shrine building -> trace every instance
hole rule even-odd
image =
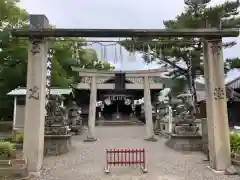
[[[116,71],[108,72],[110,71],[89,70],[72,67],[73,71],[77,71],[82,81],[74,86],[75,90],[75,98],[79,106],[82,107],[83,114],[86,114],[91,111],[91,104],[98,104],[94,111],[96,111],[96,117],[98,117],[98,112],[102,110],[102,115],[105,120],[110,120],[121,119],[128,120],[132,114],[139,115],[141,110],[139,105],[143,103],[143,99],[149,101],[145,105],[144,109],[146,109],[146,105],[149,104],[151,111],[152,115],[152,107],[158,100],[158,95],[161,90],[165,87],[164,80],[166,78],[161,78],[161,74],[167,70],[165,68],[159,69],[146,70],[128,71]]]
[[[56,95],[61,95],[67,97],[71,96],[71,97],[77,104],[81,108],[82,114],[85,120],[93,119],[91,121],[104,120],[130,120],[134,117],[138,118],[143,115],[143,119],[146,109],[150,110],[149,116],[152,116],[152,111],[156,102],[158,101],[158,94],[165,86],[164,77],[161,78],[161,74],[167,70],[165,68],[148,70],[126,71],[103,71],[82,69],[74,67],[72,67],[73,71],[77,71],[81,79],[80,83],[72,85],[72,89],[61,89],[51,88],[51,94]],[[14,128],[23,128],[24,124],[25,102],[26,88],[17,88],[8,93],[8,95],[14,96],[14,111],[13,116],[14,122]],[[68,102],[65,102],[63,106],[67,106]],[[143,103],[146,99],[148,103]]]
[[[129,120],[132,115],[140,116],[141,112],[144,108],[141,108],[140,104],[143,104],[143,99],[149,99],[149,104],[154,105],[158,100],[158,96],[159,92],[163,89],[165,85],[163,84],[164,78],[161,78],[161,73],[166,72],[166,69],[143,70],[133,71],[112,71],[114,72],[81,69],[73,67],[73,71],[77,71],[82,81],[74,86],[75,91],[74,95],[78,106],[82,108],[82,113],[87,115],[91,108],[90,109],[91,104],[97,104],[96,109],[96,118],[99,119],[99,112],[103,112],[101,118],[105,120],[113,120],[120,119]],[[148,108],[152,110],[152,106]]]

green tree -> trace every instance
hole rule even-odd
[[[19,0],[0,0],[0,118],[10,116],[12,115],[13,103],[11,98],[5,94],[19,86],[24,87],[26,86],[27,65],[28,55],[27,56],[28,49],[28,40],[10,38],[8,28],[28,28],[28,14],[25,10],[18,7]],[[66,38],[60,41],[58,40],[50,42],[50,46],[54,51],[54,55],[52,61],[52,85],[60,87],[68,87],[71,83],[75,83],[79,80],[77,73],[71,70],[71,66],[78,66],[82,68],[95,68],[100,69],[111,70],[114,68],[108,63],[102,61],[98,59],[95,50],[91,49],[86,49],[82,47],[86,45],[86,40],[81,38]],[[77,41],[78,46],[75,45]]]
[[[230,69],[240,69],[240,59],[238,58],[235,58],[231,59],[226,59],[227,65],[229,70]]]
[[[52,61],[52,86],[63,87],[68,87],[70,84],[79,82],[80,78],[79,79],[78,73],[72,71],[71,66],[76,66],[82,68],[88,69],[111,70],[115,68],[112,66],[107,62],[99,60],[99,59],[95,50],[93,49],[87,48],[83,48],[86,44],[85,40],[81,38],[65,38],[64,40],[58,41],[53,41],[50,46],[53,50],[54,54]]]
[[[0,0],[0,113],[1,111],[0,119],[2,115],[7,116],[12,112],[13,105],[11,100],[6,95],[6,93],[20,85],[26,81],[22,77],[25,72],[25,67],[22,62],[26,61],[28,55],[25,53],[27,45],[25,44],[17,44],[13,41],[10,40],[8,31],[5,30],[9,28],[19,27],[23,27],[27,25],[28,15],[25,10],[21,9],[17,6],[18,0]]]
[[[159,41],[156,43],[150,43],[146,42],[146,39],[138,38],[137,39],[124,41],[122,44],[129,51],[133,50],[130,44],[135,42],[134,50],[140,51],[143,55],[146,62],[149,63],[152,61],[157,61],[161,64],[164,64],[175,69],[169,74],[173,77],[182,77],[189,80],[189,76],[188,69],[190,65],[192,66],[191,77],[193,80],[191,85],[188,81],[189,87],[195,87],[194,83],[197,75],[203,75],[203,50],[201,40],[200,38],[172,38],[147,39],[148,41],[157,40]],[[193,29],[209,27],[218,28],[229,28],[236,27],[240,22],[239,12],[238,9],[240,5],[239,0],[232,1],[210,7],[205,4],[196,6],[196,5],[189,2],[186,6],[184,11],[174,19],[165,21],[163,23],[166,29]],[[236,67],[240,64],[238,58],[232,59],[228,59],[226,65],[226,72],[230,68]],[[237,42],[228,42],[223,44],[224,48],[228,48],[234,46]],[[177,64],[180,62],[187,65],[187,68],[183,68]],[[196,98],[196,92],[195,94],[195,100]]]

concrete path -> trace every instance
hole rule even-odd
[[[125,126],[121,127],[97,127],[96,132],[98,138],[98,142],[89,143],[83,142],[84,136],[85,134],[73,137],[73,145],[74,147],[71,152],[65,155],[45,158],[44,170],[41,180],[131,180],[207,180],[215,180],[219,179],[224,180],[240,180],[240,176],[234,176],[214,175],[207,167],[207,163],[202,161],[206,158],[200,153],[181,153],[170,149],[163,144],[167,140],[160,137],[158,142],[147,142],[143,140],[145,134],[145,130],[143,126]],[[147,152],[148,173],[143,175],[139,168],[120,168],[118,167],[112,168],[110,174],[104,174],[105,158],[105,154],[104,152],[105,148],[145,148]]]

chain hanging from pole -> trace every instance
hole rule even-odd
[[[114,64],[117,64],[118,62],[118,57],[117,48],[117,44],[115,44],[114,47]]]
[[[129,48],[128,46],[129,52],[129,59],[127,60],[131,61],[135,61],[136,60],[135,47],[135,43],[133,38],[132,40],[132,44],[129,44]]]
[[[160,60],[164,60],[165,56],[164,57],[163,48],[164,50],[163,46],[160,47],[159,58]]]
[[[128,52],[128,61],[132,60],[131,59],[132,53],[131,48],[131,44],[128,44],[128,48],[127,46]]]
[[[105,55],[104,54],[104,46],[103,48],[102,44],[100,44],[101,50],[100,54],[101,60],[104,60]]]
[[[154,47],[153,53],[155,54],[153,54],[154,58],[157,58],[157,44],[155,44]]]
[[[152,56],[151,51],[152,53],[150,45],[148,43],[147,48],[147,61],[149,65],[152,61]]]
[[[107,61],[108,56],[107,53],[107,47],[104,45],[103,44],[104,50],[104,61]]]
[[[72,47],[71,45],[72,54],[72,58],[76,60],[78,64],[80,64],[79,51],[78,52],[79,46],[79,42],[73,42]]]
[[[122,65],[123,61],[123,50],[121,44],[120,46],[120,50],[119,48],[120,52],[120,62]],[[120,39],[119,38],[119,40],[120,40]]]

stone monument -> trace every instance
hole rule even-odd
[[[67,122],[66,115],[66,109],[63,107],[61,107],[61,103],[60,98],[59,96],[51,96],[48,103],[46,108],[47,112],[46,120],[45,125],[45,133],[44,154],[47,155],[57,155],[61,154],[66,153],[68,152],[71,146],[71,136],[69,127]]]
[[[190,94],[182,94],[177,97],[183,101],[180,102],[182,103],[177,106],[176,111],[177,112],[174,118],[173,123],[173,132],[169,134],[171,138],[165,143],[170,147],[176,150],[191,151],[196,151],[194,150],[200,151],[202,148],[202,139],[200,131],[199,133],[199,128],[196,123],[196,119],[192,113],[192,108],[191,104],[189,101]]]
[[[171,97],[170,92],[171,94],[171,89],[169,88],[164,88],[164,89],[160,91],[158,98],[158,102],[156,105],[157,108],[156,113],[155,131],[155,132],[163,134],[165,134],[173,131],[171,130],[170,132],[169,128],[172,128],[172,125],[168,124],[171,123],[171,116],[168,114],[173,112],[169,111],[169,110],[171,107],[170,101]]]
[[[72,101],[68,108],[68,118],[69,124],[71,131],[72,132],[73,132],[77,135],[81,133],[83,129],[83,126],[81,114],[81,108],[78,107],[75,101]]]

